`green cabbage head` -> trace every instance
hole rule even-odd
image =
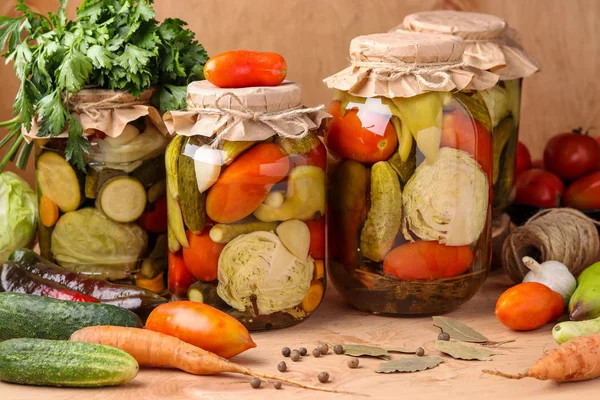
[[[12,172],[4,172],[0,174],[0,261],[5,261],[14,250],[28,246],[35,237],[38,211],[36,195],[27,182]]]
[[[287,250],[277,235],[271,232],[264,232],[260,231],[239,236],[227,244],[220,255],[218,266],[218,280],[217,293],[226,303],[237,310],[254,312],[254,305],[258,310],[258,315],[268,315],[276,312],[290,309],[300,304],[308,292],[314,269],[314,260],[309,257],[304,261],[299,259]]]

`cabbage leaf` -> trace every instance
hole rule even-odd
[[[38,213],[38,206],[36,195],[27,182],[12,172],[4,172],[0,174],[0,261],[5,261],[12,252],[17,249],[28,246],[33,240],[35,236]]]

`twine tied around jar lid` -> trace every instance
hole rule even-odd
[[[86,101],[86,100],[79,98],[74,99],[67,92],[66,98],[70,111],[80,114],[86,114],[93,119],[97,119],[101,117],[101,114],[99,110],[118,109],[128,108],[139,105],[143,105],[145,106],[150,104],[150,98],[143,97],[135,98],[127,92],[119,91],[113,95],[99,100]],[[135,100],[129,100],[133,98]]]
[[[600,223],[590,218],[578,210],[567,208],[559,208],[540,211],[529,219],[524,225],[517,228],[507,237],[503,245],[502,253],[503,269],[515,283],[521,283],[528,270],[521,261],[524,256],[529,256],[536,259],[541,263],[548,260],[558,261],[566,265],[574,276],[578,276],[587,267],[597,261],[600,248],[600,240],[596,226],[600,226]]]
[[[262,123],[266,125],[280,136],[286,138],[299,140],[305,137],[309,134],[311,127],[306,120],[302,117],[322,110],[326,107],[324,105],[308,108],[299,105],[272,112],[262,111],[256,111],[245,105],[239,97],[234,92],[225,92],[217,96],[213,107],[188,107],[187,111],[193,111],[197,113],[199,117],[208,116],[228,116],[233,120],[217,133],[211,146],[216,149],[232,128],[237,124],[243,121],[250,121]],[[302,129],[298,133],[290,134],[277,126],[273,121],[285,121],[294,125]],[[236,109],[219,106],[220,101],[225,98],[229,98],[237,104],[240,109]]]

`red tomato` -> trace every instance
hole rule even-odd
[[[305,221],[309,229],[310,233],[310,241],[309,254],[312,258],[317,260],[325,258],[325,218],[319,218],[321,219]]]
[[[546,145],[544,152],[544,164],[547,170],[554,173],[564,180],[575,180],[597,169],[600,163],[600,147],[594,138],[584,134],[572,132],[560,134],[551,138]]]
[[[395,248],[385,256],[383,268],[385,274],[400,280],[424,280],[455,277],[464,273],[471,266],[473,259],[473,254],[470,246],[448,246],[432,241],[418,241],[411,243],[407,243]]]
[[[185,264],[192,275],[197,279],[204,282],[209,282],[217,279],[218,265],[219,256],[224,247],[223,244],[216,243],[209,237],[209,229],[205,229],[200,235],[196,235],[188,230],[186,234],[190,247],[182,249]]]
[[[173,253],[169,251],[168,254],[168,286],[171,294],[177,297],[186,297],[189,288],[196,280],[190,273],[185,264],[181,253]]]
[[[547,171],[539,169],[531,169],[520,173],[516,179],[516,194],[514,203],[539,207],[557,207],[560,203],[560,199],[564,191],[564,184],[557,176]]]
[[[569,186],[564,194],[563,201],[563,206],[583,210],[595,210],[600,209],[600,172],[595,172],[578,179]]]
[[[356,109],[347,110],[345,114],[341,117],[339,101],[334,101],[330,107],[330,113],[335,117],[325,137],[329,149],[342,157],[364,163],[373,163],[386,160],[393,154],[398,144],[397,134],[389,120],[389,116]]]
[[[168,223],[167,220],[167,212],[166,197],[162,197],[153,204],[151,206],[151,210],[146,210],[140,217],[137,222],[142,228],[148,232],[155,233],[159,233],[166,232]]]
[[[307,162],[308,165],[315,166],[319,167],[324,170],[326,169],[327,161],[327,151],[325,145],[322,143],[316,147],[306,154]]]
[[[487,175],[490,183],[492,178],[493,155],[492,138],[490,134],[480,122],[470,117],[461,111],[455,111],[445,115],[443,120],[441,146],[455,148],[466,152],[473,156]]]
[[[523,143],[519,141],[517,145],[516,156],[516,164],[515,175],[519,173],[532,168],[532,159],[529,151]]]

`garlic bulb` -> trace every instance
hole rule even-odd
[[[577,283],[575,278],[566,266],[560,262],[556,261],[547,261],[540,264],[530,257],[527,256],[522,259],[524,263],[530,270],[523,279],[523,282],[537,282],[545,285],[560,294],[567,304],[570,298],[576,289]]]

